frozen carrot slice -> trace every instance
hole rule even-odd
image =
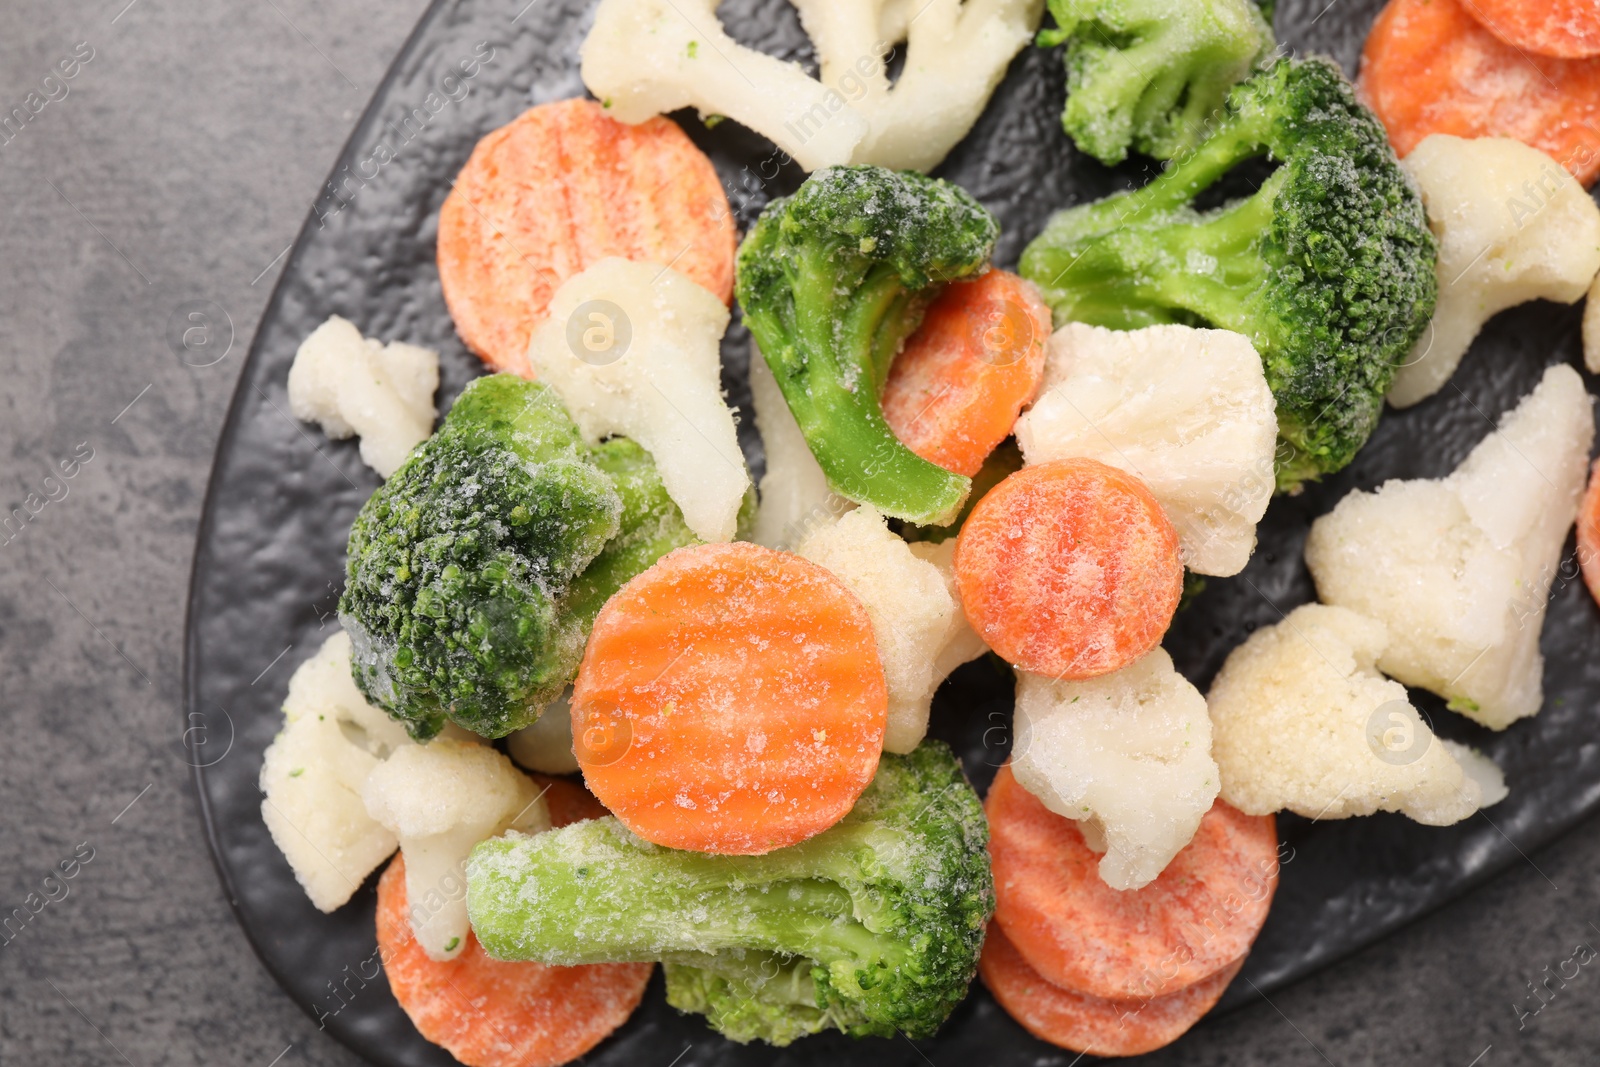
[[[1162,997],[1213,976],[1245,955],[1264,922],[1278,881],[1277,842],[1274,817],[1246,816],[1219,800],[1205,816],[1193,840],[1152,883],[1138,890],[1120,891],[1107,886],[1097,874],[1101,854],[1091,850],[1075,822],[1053,813],[1017,783],[1008,765],[1000,770],[986,798],[997,900],[996,919],[1026,961],[1049,981],[1073,992],[1115,1000]]]
[[[957,538],[955,569],[963,606],[974,629],[995,652],[1022,670],[1075,681],[1121,669],[1157,645],[1170,623],[1182,593],[1182,568],[1176,531],[1147,487],[1137,477],[1091,459],[1073,458],[1027,467],[1003,480],[975,506]]]
[[[660,845],[709,853],[754,855],[799,842],[830,827],[849,811],[876,771],[887,721],[887,689],[867,610],[837,577],[798,556],[738,542],[685,547],[669,554],[624,586],[602,609],[592,630],[572,698],[574,747],[588,786],[603,804],[640,837]]]
[[[380,957],[393,995],[424,1038],[442,1047],[467,1067],[557,1067],[585,1054],[626,1021],[640,1003],[654,964],[634,963],[558,967],[532,962],[504,962],[489,957],[472,934],[460,955],[446,962],[431,960],[413,937],[406,893],[403,856],[398,854],[379,880],[376,921]]]
[[[528,775],[541,789],[549,811],[552,827],[557,828],[577,822],[600,818],[610,813],[583,785],[568,778],[534,773]]]
[[[1392,0],[1378,18],[1366,42],[1359,82],[1360,92],[1385,125],[1396,151],[1403,157],[1429,134],[1440,133],[1468,138],[1503,136],[1517,139],[1547,153],[1587,186],[1600,174],[1600,59],[1568,60],[1527,53],[1499,39],[1478,23],[1463,0]]]
[[[1062,1048],[1102,1057],[1122,1057],[1142,1054],[1164,1047],[1183,1035],[1215,1005],[1245,962],[1241,958],[1209,977],[1175,992],[1142,1000],[1115,1000],[1076,993],[1049,983],[1029,964],[997,924],[990,923],[979,964],[980,977],[1004,1010],[1033,1036]]]
[[[1479,22],[1502,40],[1516,48],[1551,57],[1584,58],[1600,55],[1600,0],[1471,0],[1468,9]]]
[[[1033,284],[1010,272],[992,270],[978,279],[950,284],[931,305],[923,322],[891,365],[882,401],[884,415],[898,438],[922,458],[966,477],[975,475],[994,448],[1009,435],[1022,407],[1033,400],[1043,373],[1046,342],[1051,332],[1051,313]]]
[[[617,122],[593,101],[570,100],[536,106],[480,140],[441,207],[437,244],[440,280],[451,315],[465,344],[494,369],[532,376],[525,355],[533,330],[545,317],[552,294],[569,278],[610,256],[671,266],[726,302],[731,299],[735,229],[727,198],[710,160],[668,119],[658,117],[635,126]]]
[[[1590,482],[1581,506],[1577,524],[1577,537],[1578,555],[1585,581],[1596,602],[1600,605],[1600,462],[1596,462],[1592,472]]]

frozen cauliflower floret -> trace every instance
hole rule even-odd
[[[687,277],[666,267],[609,257],[565,282],[552,299],[549,319],[534,332],[528,354],[532,376],[554,388],[591,445],[613,434],[629,437],[650,452],[666,490],[692,531],[705,542],[726,542],[735,537],[739,511],[751,482],[737,439],[734,416],[722,396],[720,380],[720,342],[731,315],[719,299]]]
[[[1581,499],[1594,426],[1590,402],[1578,373],[1565,365],[1550,368],[1540,383],[1449,477],[1440,480],[1390,481],[1373,493],[1354,491],[1312,526],[1305,554],[1321,600],[1355,610],[1386,623],[1391,640],[1378,665],[1389,675],[1447,698],[1452,708],[1495,730],[1538,711],[1542,703],[1542,660],[1539,643],[1550,586]]]
[[[291,410],[298,419],[317,422],[329,436],[338,440],[359,434],[361,459],[386,479],[403,463],[409,452],[432,432],[435,415],[433,399],[439,383],[439,360],[436,352],[409,344],[364,339],[353,323],[334,315],[309,335],[299,348],[287,379]]]
[[[1211,757],[1211,724],[1204,697],[1175,670],[1170,656],[1159,647],[1120,671],[1084,682],[1066,682],[1018,671],[1012,768],[1018,782],[1059,815],[1079,821],[1087,840],[1101,847],[1100,878],[1118,890],[1137,889],[1152,882],[1191,839],[1219,793],[1219,773]]]
[[[1212,754],[1220,770],[1223,800],[1248,814],[1262,815],[1284,809],[1314,819],[1341,818],[1383,811],[1400,812],[1426,825],[1451,825],[1505,796],[1503,778],[1492,763],[1472,752],[1468,769],[1455,756],[1460,747],[1440,742],[1409,703],[1404,687],[1379,675],[1375,665],[1390,639],[1384,624],[1341,607],[1312,604],[1295,609],[1282,623],[1260,629],[1228,657],[1207,698],[1213,726]]]
[[[368,814],[396,836],[406,862],[406,886],[414,935],[430,958],[443,961],[459,955],[469,927],[466,903],[466,862],[474,844],[510,830],[533,834],[551,828],[543,793],[504,756],[486,746],[440,738],[426,745],[401,748],[368,775],[362,792]]]
[[[574,751],[569,690],[546,706],[534,724],[511,734],[506,738],[507,752],[518,764],[533,771],[546,774],[570,774],[578,772],[580,768]]]
[[[1484,324],[1499,311],[1539,298],[1571,304],[1583,297],[1600,271],[1600,209],[1568,171],[1542,152],[1510,138],[1465,139],[1437,133],[1423,140],[1401,163],[1420,188],[1430,227],[1439,241],[1438,265],[1439,297],[1433,320],[1394,379],[1387,400],[1398,409],[1410,406],[1434,394],[1448,381]]]
[[[806,74],[798,64],[785,62],[740,44],[725,32],[715,12],[722,0],[602,0],[595,12],[594,23],[581,48],[581,72],[585,84],[619,121],[634,123],[686,107],[727,117],[765,136],[808,171],[849,162],[857,146],[868,134],[868,121],[849,107],[840,95]]]
[[[760,482],[759,503],[752,540],[763,546],[788,551],[813,530],[831,523],[833,519],[854,508],[854,503],[832,493],[825,477],[785,400],[771,369],[752,341],[749,370],[755,419],[766,457],[766,472]]]
[[[882,515],[864,506],[811,533],[796,549],[798,554],[835,574],[864,604],[873,626],[888,690],[888,720],[883,749],[904,755],[916,748],[926,734],[932,697],[945,676],[965,659],[952,662],[947,649],[972,650],[973,636],[958,601],[951,593],[951,582],[934,559],[919,557],[908,544],[890,531]],[[982,652],[981,644],[966,660]]]
[[[793,0],[816,48],[823,82],[868,122],[868,132],[852,155],[851,162],[927,172],[937,166],[974,125],[1016,54],[1032,40],[1042,17],[1043,0],[917,0],[913,11],[904,0]],[[891,46],[903,41],[906,60],[901,75],[891,86],[885,65]]]
[[[1135,474],[1147,484],[1178,531],[1185,567],[1202,575],[1231,576],[1243,570],[1255,546],[1255,528],[1268,506],[1275,487],[1276,407],[1257,353],[1248,338],[1233,332],[1166,325],[1124,332],[1080,324],[1068,324],[1051,337],[1039,398],[1017,422],[1015,435],[1029,465],[1074,457],[1092,458]]]

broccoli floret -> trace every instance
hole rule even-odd
[[[1048,0],[1057,27],[1041,31],[1036,40],[1044,48],[1067,43],[1068,96],[1061,123],[1079,149],[1111,166],[1124,160],[1130,148],[1158,159],[1172,159],[1201,142],[1209,123],[1222,116],[1226,95],[1275,47],[1271,25],[1255,0]]]
[[[1331,60],[1283,60],[1233,89],[1226,116],[1208,139],[1144,188],[1058,213],[1022,256],[1022,273],[1041,287],[1060,324],[1073,320],[1123,330],[1170,322],[1229,329],[1252,338],[1278,406],[1278,485],[1283,491],[1346,466],[1374,430],[1393,374],[1428,323],[1437,297],[1436,246],[1417,193],[1401,170],[1378,119],[1357,101],[1352,88]],[[1264,156],[1280,165],[1253,195],[1206,213],[1196,212],[1191,201],[1244,160]]]
[[[970,480],[923,460],[897,439],[882,414],[878,397],[892,362],[941,284],[979,274],[987,268],[998,233],[997,222],[969,195],[954,185],[918,174],[853,165],[816,171],[793,196],[771,202],[743,243],[738,256],[736,287],[745,320],[834,492],[898,518],[924,524],[948,522],[967,493]]]
[[[504,374],[475,381],[460,397],[443,424],[365,504],[351,529],[340,617],[353,642],[353,676],[366,696],[402,721],[419,741],[434,736],[448,719],[476,733],[496,738],[529,724],[569,679],[584,636],[572,615],[557,610],[561,595],[617,531],[622,503],[610,477],[594,464],[562,404],[547,387]]]
[[[843,821],[805,842],[758,856],[714,856],[663,848],[641,841],[609,816],[538,835],[489,839],[475,848],[468,869],[468,904],[474,930],[488,952],[497,958],[565,965],[650,960],[665,961],[669,1001],[682,1010],[704,1013],[714,1029],[737,1041],[761,1039],[778,1045],[827,1028],[858,1035],[929,1037],[967,992],[994,901],[984,809],[947,746],[927,741],[907,757],[884,754],[873,781]]]

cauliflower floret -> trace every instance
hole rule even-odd
[[[619,121],[635,123],[688,106],[728,117],[765,136],[808,171],[849,162],[856,147],[868,134],[868,121],[850,108],[840,94],[810,77],[796,64],[779,60],[738,43],[725,32],[715,13],[721,0],[602,0],[581,50],[581,72],[585,84]]]
[[[765,360],[752,342],[749,369],[755,419],[766,457],[766,471],[760,482],[759,503],[752,540],[763,546],[788,551],[809,533],[855,507],[854,503],[832,493],[826,479]]]
[[[726,542],[735,536],[740,507],[751,481],[738,444],[734,416],[722,396],[720,380],[720,341],[731,316],[720,300],[690,279],[667,267],[610,257],[569,279],[554,295],[549,319],[535,331],[527,354],[533,376],[556,389],[583,435],[593,444],[614,433],[634,440],[651,454],[666,489],[692,531],[705,542]]]
[[[1081,324],[1068,324],[1051,337],[1039,398],[1016,424],[1015,434],[1029,465],[1072,457],[1090,457],[1137,475],[1148,485],[1177,529],[1185,567],[1201,575],[1232,576],[1245,568],[1255,545],[1255,526],[1265,512],[1275,487],[1276,407],[1257,353],[1248,338],[1232,332],[1167,325],[1123,332]]]
[[[402,464],[411,450],[431,434],[435,415],[433,399],[439,383],[438,353],[411,344],[364,339],[353,323],[333,315],[301,343],[287,378],[291,410],[298,419],[318,422],[327,435],[337,440],[359,434],[361,459],[386,479]]]
[[[1578,373],[1565,365],[1550,368],[1540,383],[1449,477],[1440,480],[1390,481],[1373,493],[1354,491],[1312,526],[1305,555],[1321,599],[1385,622],[1392,638],[1378,665],[1390,676],[1448,698],[1451,707],[1496,730],[1538,711],[1542,703],[1542,660],[1539,643],[1550,586],[1581,499],[1594,426],[1590,402]]]
[[[1593,374],[1600,374],[1600,276],[1597,276],[1594,284],[1589,291],[1586,301],[1582,326],[1582,336],[1586,368]]]
[[[808,535],[796,550],[799,555],[831,571],[862,601],[871,620],[886,679],[888,694],[888,722],[883,749],[900,755],[914,750],[926,734],[933,693],[952,669],[982,652],[953,593],[953,570],[942,571],[938,559],[949,560],[950,551],[933,551],[921,556],[888,529],[885,517],[865,506]]]
[[[1311,604],[1296,609],[1278,624],[1260,629],[1228,657],[1207,696],[1213,726],[1212,753],[1221,773],[1222,799],[1247,814],[1264,815],[1284,808],[1315,820],[1396,811],[1426,825],[1450,825],[1505,796],[1502,776],[1492,763],[1475,754],[1466,770],[1454,755],[1459,748],[1439,742],[1408,701],[1404,687],[1379,675],[1375,665],[1390,640],[1385,624],[1340,607]]]
[[[1437,133],[1423,140],[1401,163],[1419,186],[1431,228],[1439,241],[1439,297],[1433,321],[1396,375],[1387,399],[1396,408],[1410,407],[1438,391],[1449,379],[1485,322],[1501,310],[1539,298],[1571,304],[1582,298],[1600,270],[1600,209],[1567,170],[1538,150],[1510,138],[1465,139]]]
[[[903,170],[931,171],[972,128],[1017,53],[1031,41],[1042,17],[1043,0],[919,0],[913,18],[904,0],[793,0],[816,48],[823,82],[867,120],[868,131],[850,161]],[[906,61],[899,79],[891,87],[885,63],[892,46],[904,40]]]
[[[1012,768],[1018,782],[1057,814],[1079,821],[1087,842],[1105,854],[1098,867],[1103,882],[1118,890],[1137,889],[1151,883],[1192,838],[1219,791],[1219,772],[1211,757],[1212,728],[1204,697],[1176,671],[1169,655],[1159,647],[1122,670],[1084,682],[1068,682],[1018,671]]]
[[[570,703],[571,691],[570,687],[566,693],[546,706],[534,724],[508,735],[506,743],[508,753],[517,763],[533,771],[546,774],[570,774],[578,772],[580,768],[574,751]]]
[[[509,830],[535,834],[551,827],[542,791],[504,756],[486,746],[438,738],[426,746],[402,747],[367,776],[362,795],[369,815],[397,836],[405,860],[407,896],[413,933],[431,959],[448,960],[459,954],[469,929],[465,873],[468,856],[476,843]]]

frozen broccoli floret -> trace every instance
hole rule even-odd
[[[495,958],[565,964],[665,960],[669,1001],[682,1010],[703,1013],[716,1030],[737,1041],[763,1040],[782,1045],[806,1034],[834,1028],[855,1035],[929,1037],[966,994],[994,902],[983,807],[947,747],[928,741],[908,756],[885,755],[872,783],[841,823],[802,843],[758,856],[713,856],[652,846],[626,831],[613,817],[591,820],[532,837],[509,836],[480,843],[469,862],[469,907],[473,930]]]
[[[811,531],[824,526],[856,505],[830,491],[825,473],[815,459],[767,363],[753,344],[748,372],[755,420],[761,438],[767,467],[760,483],[760,496],[752,540],[766,547],[789,551]]]
[[[793,196],[772,201],[742,244],[737,261],[736,291],[748,325],[833,492],[891,516],[923,524],[939,524],[953,517],[971,481],[924,460],[897,439],[882,414],[879,397],[890,365],[941,285],[986,271],[999,229],[993,217],[960,188],[939,180],[867,166],[829,168],[812,175]]]

